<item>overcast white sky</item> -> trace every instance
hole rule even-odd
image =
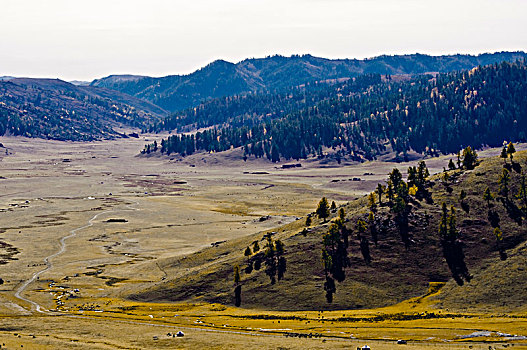
[[[189,73],[218,58],[236,62],[245,58],[279,54],[287,55],[308,53],[329,58],[362,58],[385,54],[422,52],[430,54],[491,52],[505,50],[527,50],[527,0],[259,0],[0,0],[0,75],[43,77],[56,77],[68,80],[90,80],[111,74],[129,73],[158,76]]]

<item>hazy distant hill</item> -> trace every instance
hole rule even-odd
[[[172,112],[194,106],[207,99],[263,90],[271,90],[298,85],[312,81],[356,76],[363,73],[398,74],[416,74],[428,72],[448,72],[472,68],[479,65],[485,65],[505,61],[512,61],[527,57],[526,52],[500,52],[491,54],[431,56],[419,54],[390,56],[381,56],[365,60],[347,59],[330,60],[309,55],[285,57],[277,56],[255,59],[247,59],[236,64],[218,60],[195,72],[185,76],[175,75],[158,78],[127,75],[114,75],[94,81],[90,85],[114,89],[144,99]]]
[[[0,81],[0,135],[8,134],[57,139],[78,140],[89,140],[112,137],[118,134],[111,127],[118,126],[130,126],[141,127],[146,123],[158,119],[166,113],[160,108],[150,103],[116,91],[102,88],[77,86],[57,79],[42,79],[16,78],[8,81]]]

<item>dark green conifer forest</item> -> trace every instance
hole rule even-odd
[[[249,94],[215,99],[201,104],[197,107],[179,112],[150,127],[150,131],[174,130],[180,132],[200,129],[196,134],[175,134],[161,141],[159,151],[168,154],[176,153],[185,156],[198,151],[219,152],[242,146],[246,157],[266,158],[274,162],[322,155],[324,149],[331,148],[338,158],[345,157],[354,160],[372,159],[392,149],[402,161],[410,150],[423,154],[453,153],[469,145],[476,147],[501,145],[504,140],[525,141],[527,126],[527,64],[524,60],[513,63],[505,62],[453,73],[397,77],[387,75],[367,74],[339,83],[313,83],[273,93]],[[153,152],[153,145],[146,145],[143,153]]]

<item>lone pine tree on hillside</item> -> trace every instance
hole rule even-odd
[[[483,198],[487,203],[488,208],[490,209],[490,201],[494,199],[494,196],[490,190],[489,186],[488,188],[487,186],[483,195]]]
[[[368,201],[370,210],[375,211],[376,209],[376,205],[375,196],[374,192],[371,192],[368,197]]]
[[[513,160],[513,155],[516,151],[513,143],[511,142],[510,141],[507,147],[507,151],[506,151],[510,158],[512,164]]]
[[[253,269],[253,263],[250,257],[252,254],[251,248],[249,247],[247,247],[244,253],[244,256],[248,258],[247,261],[247,267],[245,268],[245,272],[248,274],[252,273]]]
[[[478,156],[475,150],[473,150],[471,146],[467,146],[463,151],[462,153],[463,161],[462,161],[464,169],[470,170],[474,169],[477,164],[478,158]]]
[[[456,168],[456,167],[453,161],[452,160],[451,158],[448,164],[449,171],[450,170],[455,170]]]
[[[250,247],[247,247],[244,253],[245,256],[247,257],[253,254],[252,253],[252,252]]]
[[[343,224],[345,220],[345,212],[344,208],[340,208],[338,212],[338,216],[342,223]]]
[[[499,178],[499,186],[500,194],[504,196],[507,200],[509,195],[509,190],[510,176],[509,172],[507,169],[503,168]]]
[[[504,159],[504,163],[506,164],[506,161],[508,157],[507,151],[507,147],[505,146],[504,145],[500,154],[500,158]]]
[[[319,203],[317,208],[316,211],[317,216],[325,221],[326,223],[326,219],[329,217],[330,213],[328,205],[328,202],[326,198],[327,197],[323,197]]]

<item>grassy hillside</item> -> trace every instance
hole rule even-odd
[[[364,261],[356,235],[358,218],[367,222],[369,210],[367,197],[361,198],[343,206],[346,212],[346,227],[351,230],[348,254],[352,265],[345,269],[346,277],[342,283],[337,283],[333,303],[328,304],[323,287],[325,279],[322,258],[322,239],[330,224],[314,218],[313,225],[304,233],[305,217],[281,228],[271,236],[284,242],[287,267],[284,278],[272,286],[264,271],[266,266],[249,274],[244,271],[248,259],[243,251],[257,239],[262,250],[265,244],[263,233],[219,244],[187,257],[164,260],[160,265],[167,274],[167,280],[138,294],[130,295],[131,299],[145,301],[203,301],[234,304],[234,280],[233,267],[239,264],[241,271],[242,307],[261,308],[279,310],[311,310],[372,308],[384,306],[427,293],[431,282],[448,282],[441,294],[445,306],[458,308],[469,307],[499,306],[503,309],[519,309],[527,298],[524,278],[526,265],[525,246],[527,232],[511,208],[520,204],[514,196],[518,191],[521,176],[519,172],[527,166],[527,152],[517,152],[514,158],[514,168],[507,162],[510,173],[510,202],[502,201],[502,196],[498,195],[498,178],[504,166],[504,160],[497,157],[483,159],[474,170],[452,170],[448,172],[450,179],[445,186],[442,173],[431,177],[425,186],[432,196],[429,201],[412,198],[409,203],[409,246],[406,250],[394,220],[394,214],[386,204],[377,205],[375,215],[379,223],[378,246],[374,245],[368,230],[365,235],[368,239],[372,260],[370,265]],[[456,284],[445,260],[438,233],[442,202],[456,207],[456,221],[463,247],[466,265],[473,279],[462,286]],[[501,261],[493,229],[489,222],[487,204],[482,198],[487,185],[498,199],[491,201],[491,209],[500,217],[499,226],[503,233],[502,249],[508,257]],[[461,191],[467,193],[462,206],[459,199]],[[335,209],[329,218],[334,221],[336,214]]]

